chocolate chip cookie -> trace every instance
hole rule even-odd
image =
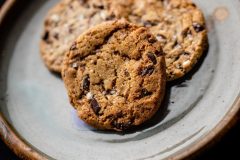
[[[151,32],[155,35],[158,40],[162,44],[165,54],[167,70],[167,80],[170,81],[179,78],[183,76],[192,69],[208,46],[207,33],[204,17],[200,9],[198,9],[196,5],[189,0],[143,0],[141,1],[135,0],[132,6],[131,13],[128,17],[129,21],[149,28]],[[124,4],[122,7],[125,8]]]
[[[76,39],[78,35],[90,27],[95,25],[106,20],[111,19],[111,15],[106,15],[104,6],[107,6],[108,1],[96,0],[63,0],[51,9],[46,17],[44,25],[44,32],[40,44],[40,51],[43,59],[48,69],[57,72],[61,73],[61,67],[64,55],[68,51],[71,44]]]
[[[96,26],[92,28],[80,35],[70,48],[70,51],[66,53],[63,64],[62,75],[69,97],[71,103],[78,112],[79,117],[94,128],[121,131],[126,130],[134,126],[139,125],[148,120],[155,114],[159,107],[164,95],[166,79],[166,74],[165,59],[162,51],[160,42],[151,34],[147,28],[134,25],[124,21],[109,21]]]

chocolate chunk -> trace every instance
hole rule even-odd
[[[173,46],[172,44],[172,48],[174,48],[179,45],[178,41],[176,40],[175,39]]]
[[[126,70],[124,70],[124,75],[127,77],[131,76],[130,75],[128,71]]]
[[[89,82],[89,78],[90,80],[89,75],[86,75],[83,80],[83,89],[87,91],[89,91],[90,81]]]
[[[119,118],[123,117],[123,115],[122,110],[121,112],[119,112],[115,115]]]
[[[98,8],[100,9],[104,9],[104,6],[103,5],[99,5]]]
[[[138,52],[144,52],[146,47],[146,45],[142,44],[144,45],[140,46],[138,50],[140,51]]]
[[[149,27],[157,25],[156,24],[156,23],[149,21],[144,21],[143,24],[145,27]]]
[[[188,29],[187,36],[192,36],[192,32],[193,31],[189,30]]]
[[[145,27],[151,27],[153,25],[148,21],[144,21],[143,24]]]
[[[152,92],[150,92],[146,89],[144,87],[141,91],[140,98],[142,98],[148,96],[152,94]]]
[[[191,54],[185,51],[183,54],[184,55],[189,55]]]
[[[54,38],[58,40],[59,39],[59,35],[60,34],[56,33],[54,34]]]
[[[195,9],[196,5],[197,4],[192,3],[192,5],[191,3],[192,7],[194,7]]]
[[[100,9],[104,9],[104,6],[103,5],[93,4],[93,7],[96,8]]]
[[[158,57],[162,55],[163,53],[162,49],[158,50],[156,50],[155,53]]]
[[[112,84],[113,89],[116,85],[116,79],[113,79]],[[116,73],[116,75],[117,75],[117,74]]]
[[[73,6],[71,5],[69,5],[69,9],[72,10],[73,8]]]
[[[154,43],[158,41],[154,38],[152,37],[148,39],[149,44],[150,43]]]
[[[93,63],[95,65],[97,65],[97,60],[94,60]]]
[[[154,66],[150,65],[152,66],[149,66],[145,68],[142,70],[141,70],[140,74],[141,76],[150,75],[152,74],[154,70]]]
[[[115,121],[113,121],[112,126],[120,130],[126,130],[131,126],[131,122],[123,123],[119,123]]]
[[[73,28],[70,27],[68,30],[69,33],[73,33],[74,29],[73,31]]]
[[[100,107],[96,99],[94,98],[92,98],[90,102],[91,107],[96,115],[99,115],[99,112],[101,108]]]
[[[178,55],[174,57],[174,61],[175,61],[179,60],[180,56],[181,55]]]
[[[93,54],[94,52],[95,54],[99,52],[100,52],[101,48],[101,45],[96,45],[94,48]],[[99,58],[99,57],[98,56],[98,58]]]
[[[151,34],[147,35],[147,38],[149,43],[153,43],[157,42],[157,39],[151,35],[149,35]]]
[[[45,32],[42,38],[44,41],[47,41],[49,37],[49,31],[45,31]]]
[[[149,52],[147,55],[149,59],[154,63],[152,64],[156,64],[157,62],[156,58],[153,53]]]
[[[114,50],[113,53],[116,54],[120,54],[120,52],[116,50]]]
[[[198,23],[194,22],[193,25],[193,27],[196,32],[200,32],[204,30],[205,29],[204,26]]]

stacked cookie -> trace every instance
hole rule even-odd
[[[46,18],[44,26],[44,32],[41,42],[41,54],[46,65],[50,70],[61,73],[68,92],[69,98],[71,103],[78,112],[80,118],[89,124],[100,129],[111,129],[119,131],[125,130],[141,124],[151,118],[157,111],[163,98],[165,90],[165,82],[173,80],[181,77],[191,70],[203,53],[204,50],[207,46],[207,33],[203,16],[201,12],[192,2],[185,0],[128,0],[124,1],[120,0],[63,0],[52,9],[51,9]]]

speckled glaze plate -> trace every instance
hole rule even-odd
[[[52,159],[67,160],[90,159],[119,160],[126,159],[130,160],[135,159],[139,160],[148,159],[180,159],[189,157],[199,152],[218,138],[230,127],[239,116],[240,100],[240,29],[240,2],[236,0],[194,0],[204,12],[207,22],[209,33],[209,50],[191,73],[182,79],[168,84],[165,100],[161,109],[153,119],[144,125],[133,131],[122,134],[111,132],[98,131],[87,126],[77,118],[76,113],[69,104],[64,85],[60,77],[49,72],[42,62],[39,53],[39,40],[45,15],[49,8],[56,4],[58,0],[39,0],[30,2],[26,1],[8,0],[0,12],[1,37],[0,50],[0,134],[7,145],[20,157],[28,159]]]

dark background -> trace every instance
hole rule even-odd
[[[0,0],[0,6],[2,6],[2,5],[5,0]]]
[[[224,159],[231,160],[240,160],[240,122],[238,122],[223,138],[212,147],[195,158],[193,159],[196,160],[226,160]],[[0,160],[20,160],[9,148],[0,140]],[[0,0],[0,6],[2,5],[5,0]]]

